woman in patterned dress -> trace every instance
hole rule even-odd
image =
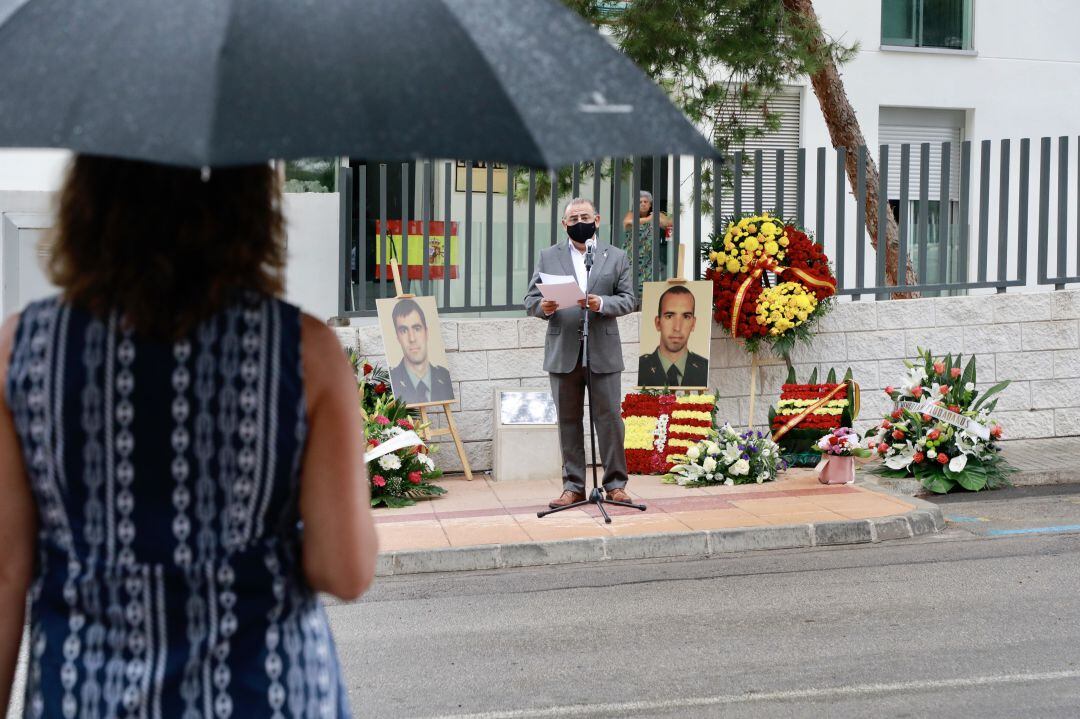
[[[649,192],[641,189],[638,208],[639,218],[637,253],[637,273],[635,287],[636,296],[640,305],[643,283],[653,281],[653,253],[654,249],[653,226],[653,195]],[[666,279],[667,261],[667,242],[673,223],[672,219],[661,211],[658,220],[661,235],[659,253],[660,264],[659,279]],[[628,253],[632,251],[633,211],[628,211],[623,218],[624,236],[624,247]]]
[[[342,717],[350,714],[332,639],[317,591],[352,600],[372,582],[377,547],[362,456],[362,430],[354,378],[334,334],[324,324],[280,300],[284,255],[279,180],[270,166],[200,171],[83,155],[72,162],[59,202],[56,239],[48,270],[61,295],[33,303],[0,327],[0,709],[7,705],[29,595],[29,657],[24,712],[29,717]]]

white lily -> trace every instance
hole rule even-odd
[[[915,452],[912,446],[908,445],[898,452],[892,455],[885,460],[885,465],[891,469],[898,470],[905,469],[912,463]]]
[[[966,466],[968,459],[966,454],[960,454],[950,460],[948,466],[950,470],[955,473],[959,473],[963,471]]]

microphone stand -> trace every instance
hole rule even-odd
[[[626,502],[611,501],[605,498],[600,488],[597,469],[597,457],[594,418],[595,405],[593,401],[591,376],[592,372],[589,361],[589,332],[591,311],[588,306],[588,295],[589,279],[593,263],[593,247],[596,239],[590,239],[586,244],[585,266],[586,274],[586,302],[582,332],[582,364],[589,403],[589,424],[592,461],[592,489],[587,499],[567,505],[538,512],[537,517],[542,518],[548,515],[594,503],[604,518],[605,523],[611,523],[612,519],[604,508],[605,504],[627,507],[645,511],[647,506]]]

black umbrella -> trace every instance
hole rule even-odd
[[[48,147],[189,166],[226,166],[282,158],[346,156],[392,160],[437,157],[485,159],[538,167],[554,167],[601,156],[684,154],[712,155],[712,147],[654,83],[586,23],[555,0],[0,0],[0,146]]]

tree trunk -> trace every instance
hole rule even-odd
[[[851,189],[857,187],[857,148],[866,144],[854,110],[848,98],[837,68],[828,52],[821,50],[824,45],[822,31],[811,0],[781,0],[789,17],[808,32],[811,53],[819,57],[820,67],[810,78],[834,146],[846,148],[846,170]],[[866,165],[866,224],[873,249],[878,249],[878,231],[879,173],[873,157],[868,153]],[[898,227],[891,211],[886,213],[886,284],[896,285],[899,253]],[[919,281],[908,258],[905,273],[907,284],[914,285]],[[917,298],[917,292],[892,293],[894,298]]]

